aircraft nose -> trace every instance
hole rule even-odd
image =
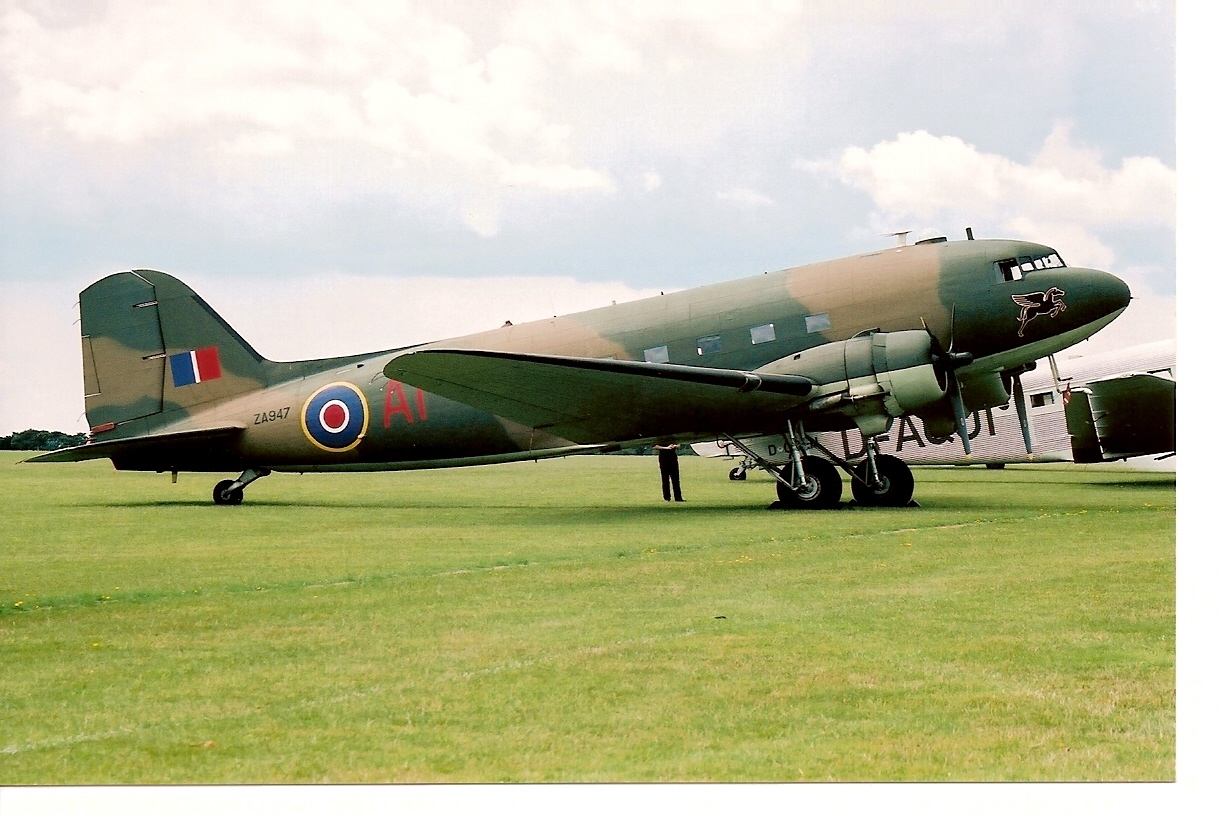
[[[1118,313],[1127,307],[1131,300],[1131,294],[1127,284],[1120,278],[1108,272],[1093,269],[1075,268],[1070,270],[1073,284],[1077,292],[1082,295],[1081,300],[1086,303],[1085,308],[1096,318]]]
[[[1114,320],[1129,304],[1131,297],[1128,285],[1118,277],[1102,270],[1076,267],[1034,270],[1018,281],[1009,281],[995,285],[996,307],[982,312],[967,322],[968,335],[960,333],[961,346],[977,355],[984,355],[984,348],[998,348],[1002,343],[997,337],[1010,330],[1006,340],[1021,345],[1047,340],[1059,336],[1074,336],[1073,341],[1080,341]],[[995,314],[1000,314],[997,330],[993,327]]]

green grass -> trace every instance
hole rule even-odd
[[[0,784],[472,781],[885,780],[1171,780],[1174,776],[1174,476],[1072,468],[917,470],[919,510],[768,511],[774,482],[753,474],[746,483],[729,482],[724,462],[682,458],[685,505],[662,503],[654,458],[621,456],[414,473],[276,476],[252,484],[242,507],[212,506],[214,476],[117,473],[106,463],[12,466],[24,454],[0,452],[0,482],[6,501],[0,531]]]

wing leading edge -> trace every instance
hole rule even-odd
[[[783,412],[808,400],[814,383],[800,376],[641,362],[478,350],[442,349],[415,350],[395,357],[384,368],[385,376],[579,443],[595,443],[689,433],[741,432],[769,425]]]

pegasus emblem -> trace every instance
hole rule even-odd
[[[1012,295],[1012,300],[1022,308],[1018,318],[1020,325],[1017,335],[1022,338],[1027,324],[1040,315],[1045,314],[1053,318],[1067,309],[1066,304],[1060,300],[1067,292],[1056,287],[1052,287],[1046,291]]]

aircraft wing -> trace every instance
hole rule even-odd
[[[142,454],[175,445],[188,444],[211,443],[227,439],[234,439],[245,429],[242,425],[233,424],[216,427],[154,434],[104,441],[92,441],[83,445],[47,452],[25,460],[25,462],[75,462],[135,453]]]
[[[740,431],[772,423],[781,412],[807,401],[814,385],[805,377],[667,364],[479,350],[434,349],[403,352],[384,367],[385,376],[579,443],[593,443],[701,432]]]

